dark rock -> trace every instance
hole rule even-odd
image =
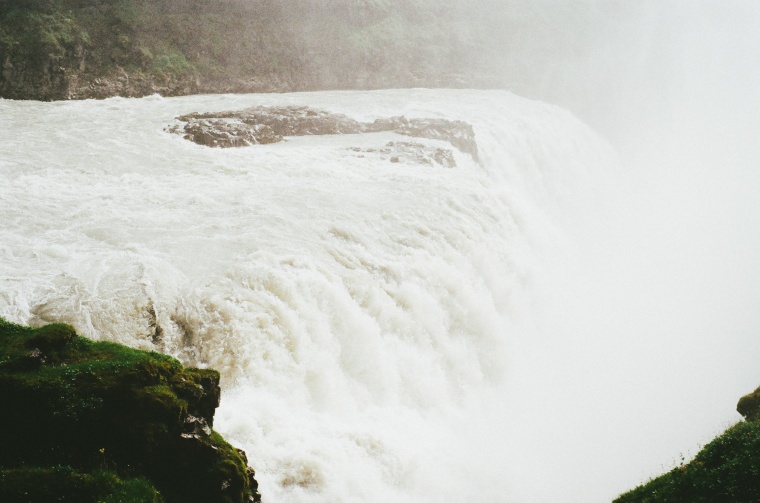
[[[302,106],[282,106],[280,107],[257,107],[241,111],[237,113],[246,124],[253,126],[262,124],[271,127],[278,136],[295,136],[341,134],[355,134],[363,131],[363,124],[342,114],[335,114]]]
[[[192,436],[198,437],[203,436],[210,436],[211,432],[211,429],[206,419],[202,417],[198,417],[188,414],[184,421],[185,430],[182,434],[183,437]]]
[[[192,94],[201,92],[197,83],[194,79],[188,77],[178,78],[161,77],[130,72],[123,69],[119,69],[109,75],[101,75],[97,77],[73,72],[68,79],[65,97],[56,99],[103,99],[116,96],[127,97],[142,97],[157,94],[164,96],[172,96]]]
[[[249,485],[253,493],[249,500],[250,502],[255,503],[261,503],[261,497],[258,491],[258,483],[255,477],[255,473],[254,469],[249,466],[247,469],[249,480]],[[248,462],[247,457],[244,451],[237,449],[238,453],[247,465]]]
[[[209,426],[213,427],[213,422],[215,410],[219,406],[221,398],[220,377],[217,371],[210,369],[186,369],[185,373],[192,378],[188,381],[195,386],[193,395],[188,396],[185,392],[188,388],[181,388],[182,392],[178,390],[178,394],[188,402],[188,412],[205,420]],[[201,389],[198,393],[198,385]]]
[[[340,134],[353,134],[392,131],[406,136],[445,141],[477,160],[478,150],[473,128],[467,122],[442,119],[408,119],[402,116],[376,119],[373,123],[362,123],[346,116],[302,106],[288,106],[268,107],[260,106],[243,110],[211,113],[195,113],[177,117],[185,125],[166,128],[171,132],[181,134],[187,139],[202,145],[214,147],[235,147],[278,142],[288,136]],[[453,156],[445,154],[444,148],[435,157],[437,164],[454,167]]]
[[[177,119],[185,123],[183,130],[185,138],[203,145],[215,147],[234,147],[261,144],[275,143],[282,140],[284,136],[295,136],[356,133],[363,131],[361,123],[342,115],[320,111],[301,106],[287,106],[283,107],[257,107],[234,112],[206,113],[198,113],[181,116]]]
[[[478,150],[474,132],[471,125],[463,121],[453,121],[445,119],[428,119],[422,118],[408,119],[402,116],[377,119],[372,123],[366,125],[366,129],[373,132],[390,131],[413,137],[423,138],[447,141],[461,151],[469,154],[478,161]]]
[[[393,130],[397,133],[414,137],[433,139],[446,141],[463,152],[471,155],[473,159],[478,160],[478,150],[473,129],[471,125],[463,121],[452,121],[444,119],[414,119]]]
[[[243,123],[236,119],[223,118],[217,119],[207,119],[190,119],[184,127],[185,138],[199,144],[212,147],[223,147],[221,148],[248,146],[249,145],[274,143],[282,140],[282,136],[276,135],[270,127],[265,125],[250,125]]]
[[[140,477],[121,477],[116,473],[104,467],[93,473],[81,472],[70,467],[60,466],[42,468],[24,466],[17,468],[0,468],[0,500],[4,503],[37,503],[60,502],[91,503],[100,502],[159,503],[164,501],[160,494],[150,482]]]
[[[185,369],[176,359],[156,353],[135,350],[113,343],[96,343],[77,336],[71,326],[59,324],[33,329],[8,323],[0,319],[0,402],[4,430],[13,434],[0,435],[0,480],[9,472],[20,490],[41,471],[61,479],[61,484],[80,487],[105,465],[118,477],[146,479],[144,490],[159,490],[166,503],[243,503],[258,497],[245,457],[212,429],[214,413],[220,398],[219,373],[210,369]],[[59,474],[54,467],[69,467],[74,471]]]
[[[760,388],[757,388],[755,391],[742,397],[737,404],[737,411],[749,421],[753,421],[760,420]]]

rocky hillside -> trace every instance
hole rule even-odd
[[[344,88],[362,89],[388,87],[478,85],[474,80],[479,32],[466,23],[468,7],[457,1],[399,0],[181,0],[3,0],[0,4],[0,98],[55,100],[114,96],[140,96],[157,92],[166,95],[214,92],[256,92]]]
[[[0,319],[0,407],[2,411],[4,434],[0,436],[0,500],[4,503],[46,503],[54,501],[74,501],[80,503],[252,503],[260,500],[253,470],[247,466],[245,454],[229,444],[212,429],[215,410],[220,399],[219,374],[213,370],[184,368],[176,359],[155,353],[135,350],[113,343],[91,341],[79,337],[69,325],[54,324],[35,329],[15,325]]]

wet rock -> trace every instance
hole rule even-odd
[[[210,436],[211,432],[211,428],[205,418],[188,415],[184,421],[184,427],[185,431],[182,435],[183,437],[192,436],[198,437],[203,436]]]
[[[160,492],[165,503],[244,503],[259,497],[245,457],[212,429],[214,414],[220,399],[219,374],[216,370],[184,368],[176,359],[156,353],[136,350],[112,343],[94,342],[78,336],[71,326],[55,324],[36,329],[15,325],[0,319],[0,402],[3,414],[3,427],[12,434],[0,436],[0,501],[10,494],[24,494],[32,484],[45,484],[45,480],[61,479],[66,489],[54,498],[76,501],[96,501],[95,492],[112,490],[101,486],[96,471],[108,467],[115,491],[121,477],[140,480],[146,491]],[[34,501],[54,501],[46,493]],[[14,482],[2,483],[8,473]]]
[[[363,132],[364,128],[361,123],[342,114],[336,114],[303,106],[284,106],[280,107],[258,107],[245,110],[239,113],[242,120],[249,125],[256,125],[263,124],[272,128],[276,134],[283,136],[295,136],[341,134],[353,134]]]
[[[444,119],[414,119],[409,121],[404,125],[393,130],[397,133],[413,137],[425,138],[446,141],[461,151],[471,155],[473,159],[478,160],[478,150],[473,129],[471,125],[463,121],[452,121]]]
[[[226,148],[278,142],[289,136],[352,134],[380,132],[393,132],[407,136],[445,141],[477,160],[478,150],[473,128],[470,124],[456,120],[419,118],[409,119],[402,116],[377,119],[370,123],[360,122],[343,115],[301,106],[284,106],[268,107],[261,106],[237,111],[186,114],[177,118],[180,123],[166,129],[171,132],[181,134],[187,139],[205,146]],[[433,157],[438,164],[454,167],[453,157],[447,156],[443,150]]]
[[[461,151],[471,155],[473,159],[478,160],[478,150],[474,132],[471,125],[463,121],[456,120],[419,118],[409,119],[403,116],[394,116],[396,117],[376,119],[372,124],[367,124],[366,129],[373,132],[390,131],[407,136],[446,141]]]
[[[211,147],[218,147],[225,148],[246,146],[250,145],[275,143],[282,140],[282,135],[276,135],[272,129],[265,125],[251,125],[243,123],[236,119],[221,118],[219,119],[190,119],[184,128],[185,138],[199,144]]]
[[[410,163],[434,166],[435,165],[446,168],[452,168],[456,167],[456,162],[452,151],[448,149],[435,147],[415,142],[389,142],[382,148],[353,148],[352,151],[357,153],[358,156],[377,156],[387,160],[392,163]]]

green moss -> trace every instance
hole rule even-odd
[[[0,436],[0,468],[9,474],[0,481],[0,491],[19,486],[20,482],[8,482],[48,473],[59,483],[76,492],[80,486],[95,494],[90,478],[106,465],[115,477],[126,479],[147,478],[168,503],[240,503],[255,495],[255,480],[249,476],[244,456],[210,429],[219,398],[219,373],[213,370],[186,369],[176,360],[166,355],[138,350],[107,342],[94,342],[77,336],[73,328],[63,324],[54,324],[39,328],[20,327],[0,319],[0,396],[5,430],[14,434]],[[153,501],[140,499],[127,499],[133,490],[147,498],[152,494],[137,482],[114,483],[114,490],[106,501]],[[58,466],[74,467],[67,471]]]
[[[75,330],[69,325],[58,323],[54,323],[42,327],[34,331],[34,335],[25,341],[27,347],[32,348],[38,348],[46,352],[59,350],[63,348],[77,337]]]
[[[740,399],[737,405],[737,411],[748,420],[760,420],[760,388],[757,388],[754,392],[746,395]]]
[[[475,57],[451,57],[469,53],[459,34],[470,23],[460,18],[468,9],[454,9],[426,0],[335,0],[328,2],[313,0],[229,0],[1,0],[0,5],[0,60],[10,60],[15,70],[4,83],[0,77],[0,97],[58,99],[67,96],[66,84],[92,83],[97,79],[128,75],[138,81],[161,85],[183,84],[184,89],[194,89],[196,84],[221,90],[233,83],[306,89],[356,86],[360,81],[371,87],[407,84],[427,78],[435,80],[455,73],[466,75],[476,68],[466,68]],[[56,90],[35,91],[30,83],[50,79],[51,66],[61,75]]]
[[[760,501],[760,423],[752,421],[740,423],[730,428],[710,443],[688,464],[680,466],[661,476],[619,497],[615,503],[668,503],[672,502],[709,503],[721,502],[744,503],[755,503]]]
[[[195,70],[195,66],[188,61],[184,53],[177,49],[167,49],[153,59],[153,64],[152,71],[160,75],[172,77],[178,77],[192,74]]]
[[[0,470],[0,501],[7,503],[43,503],[55,501],[75,501],[79,503],[163,503],[164,501],[159,492],[147,480],[140,478],[122,479],[112,471],[100,470],[90,473],[81,473],[68,466],[41,467]]]
[[[81,27],[75,18],[62,11],[45,12],[31,8],[19,7],[9,10],[1,20],[3,35],[0,40],[9,49],[16,49],[31,58],[44,56],[56,58],[62,58],[78,44],[85,45],[90,41],[88,33]]]

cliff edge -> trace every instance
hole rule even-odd
[[[78,336],[70,325],[53,324],[37,328],[22,327],[0,319],[0,403],[4,432],[0,437],[0,501],[7,503],[43,503],[54,501],[145,503],[239,503],[260,501],[253,470],[247,466],[245,454],[229,444],[212,429],[215,410],[220,400],[219,373],[215,370],[186,368],[169,356],[133,349],[109,342],[93,342]]]

